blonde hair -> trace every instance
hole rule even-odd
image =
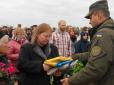
[[[26,37],[27,36],[25,30],[19,27],[18,27],[14,29],[13,36],[14,34],[13,39],[17,38],[18,33],[19,33],[25,36]]]
[[[14,34],[17,35],[19,33],[26,35],[25,30],[19,27],[17,27],[16,29],[15,27]]]
[[[36,43],[37,37],[39,35],[42,33],[47,32],[48,31],[53,32],[53,31],[49,24],[43,23],[38,26],[37,27],[34,31],[32,37],[32,41],[30,42],[35,43]]]

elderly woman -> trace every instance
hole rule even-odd
[[[9,81],[6,80],[9,79],[8,76],[6,76],[3,78],[4,75],[2,75],[2,71],[5,72],[4,70],[6,70],[8,66],[8,60],[6,56],[6,54],[10,49],[8,45],[8,36],[6,35],[2,32],[0,32],[0,85],[4,85],[9,84]],[[7,72],[6,71],[6,73],[7,73]],[[6,79],[5,80],[5,78],[6,78]]]
[[[33,32],[35,32],[32,37],[32,43],[28,43],[22,46],[19,59],[18,60],[17,67],[19,70],[21,74],[20,77],[20,85],[51,85],[50,82],[50,76],[48,76],[46,72],[50,67],[46,66],[48,65],[43,64],[46,59],[52,58],[58,56],[58,51],[56,47],[50,44],[49,45],[49,40],[51,36],[52,32],[52,30],[51,28],[48,24],[44,23],[43,23],[38,26],[38,28]]]

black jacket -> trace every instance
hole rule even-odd
[[[21,74],[20,75],[20,85],[50,85],[50,78],[43,69],[43,63],[45,59],[44,59],[34,51],[34,47],[36,47],[32,44],[28,43],[24,45],[23,45],[21,49],[20,56],[17,62],[17,67],[19,70]],[[48,57],[48,58],[57,57],[58,55],[58,51],[56,47],[52,45],[50,45],[51,51]]]

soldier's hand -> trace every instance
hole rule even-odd
[[[72,58],[73,60],[77,60],[76,55],[77,54],[72,54]]]
[[[63,85],[70,85],[68,81],[68,78],[65,78],[61,80],[62,84]]]

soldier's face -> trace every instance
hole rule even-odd
[[[97,26],[99,23],[99,18],[98,14],[92,14],[90,17],[90,23],[92,26],[93,27]]]

